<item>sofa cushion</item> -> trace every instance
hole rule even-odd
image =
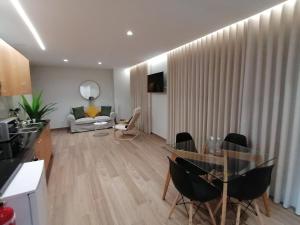
[[[78,107],[72,108],[73,113],[76,120],[82,118],[86,117],[85,116],[84,107],[82,106],[80,107]]]
[[[101,109],[100,116],[110,116],[111,110],[112,107],[110,106],[101,106]]]
[[[94,118],[88,117],[84,117],[86,118],[82,118],[75,120],[75,124],[77,125],[84,124],[92,123],[96,122],[96,119]]]
[[[98,108],[97,107],[93,105],[89,105],[86,110],[86,114],[90,117],[94,117],[100,112]]]
[[[96,116],[94,119],[98,122],[106,122],[111,120],[112,119],[108,116]]]

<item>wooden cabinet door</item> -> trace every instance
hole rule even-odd
[[[14,80],[14,66],[13,61],[14,56],[12,50],[11,52],[10,46],[0,39],[0,95],[3,96],[10,96],[14,94],[13,86]]]
[[[25,94],[29,94],[32,92],[30,75],[29,60],[5,42],[0,39],[0,96],[9,96]]]
[[[31,85],[30,68],[29,64],[29,60],[19,53],[17,51],[15,56],[16,60],[16,64],[17,68],[16,70],[17,74],[15,74],[15,80],[16,80],[14,89],[18,95],[28,94],[32,92]]]
[[[36,142],[34,146],[35,150],[35,154],[38,159],[43,160],[44,160],[45,164],[45,168],[47,173],[48,173],[49,164],[51,159],[52,153],[52,148],[51,135],[49,127],[49,125],[45,126],[47,127],[44,127],[42,132]]]

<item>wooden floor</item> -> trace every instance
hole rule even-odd
[[[166,219],[172,201],[176,194],[175,189],[171,185],[165,201],[161,200],[162,189],[168,165],[166,156],[170,154],[165,150],[163,140],[153,135],[141,135],[133,141],[118,141],[113,138],[112,131],[108,129],[110,135],[102,137],[93,137],[94,131],[85,133],[71,134],[64,130],[52,131],[54,150],[54,155],[52,168],[48,184],[49,218],[49,225],[150,225],[167,224],[184,225],[188,222],[184,206],[178,206],[170,220]],[[281,224],[290,225],[300,225],[300,218],[289,210],[283,209],[280,205],[272,204],[272,218],[264,217],[266,225],[277,225]],[[195,224],[199,224],[199,215],[206,224],[210,224],[206,214],[196,215]],[[254,216],[249,215],[245,224],[257,224]],[[97,132],[104,132],[108,130],[102,130]]]

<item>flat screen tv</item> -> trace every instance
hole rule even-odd
[[[154,74],[148,75],[148,92],[164,92],[164,74],[163,72],[159,72]]]

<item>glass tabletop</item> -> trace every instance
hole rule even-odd
[[[209,143],[200,151],[198,152],[193,141],[187,141],[179,142],[171,146],[168,150],[172,152],[173,158],[180,157],[197,167],[201,170],[214,177],[224,182],[229,182],[256,168],[267,165],[272,162],[275,158],[266,158],[262,156],[258,153],[256,149],[246,147],[235,144],[230,142],[222,141],[212,147]]]

